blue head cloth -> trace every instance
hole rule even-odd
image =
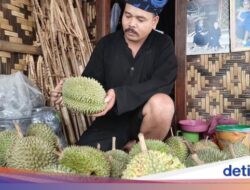
[[[130,4],[136,7],[146,11],[149,12],[153,13],[157,15],[159,15],[168,1],[169,0],[126,0],[126,3]]]

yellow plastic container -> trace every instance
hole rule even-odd
[[[249,149],[250,147],[250,126],[246,125],[218,125],[216,128],[216,137],[219,145],[222,150],[223,148],[226,144],[231,143],[241,142],[245,144]]]

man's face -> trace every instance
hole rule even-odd
[[[139,42],[143,40],[145,40],[152,30],[153,29],[155,29],[159,20],[159,16],[155,16],[151,13],[135,7],[129,4],[126,4],[124,12],[122,19],[122,23],[125,36],[125,37],[128,41]]]

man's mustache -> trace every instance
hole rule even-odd
[[[130,32],[136,35],[138,35],[138,34],[135,30],[131,28],[127,28],[126,30],[125,28],[125,33]]]

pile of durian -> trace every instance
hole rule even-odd
[[[49,126],[45,124],[31,124],[28,128],[25,137],[22,133],[18,125],[15,124],[17,131],[6,131],[0,132],[0,166],[5,167],[42,172],[48,174],[58,174],[88,176],[110,177],[114,178],[131,179],[152,174],[160,173],[213,162],[249,155],[249,149],[243,144],[239,142],[234,144],[229,144],[222,150],[214,143],[208,140],[202,140],[198,143],[192,144],[180,137],[175,136],[168,138],[165,142],[156,140],[144,139],[143,135],[139,133],[139,142],[133,146],[129,153],[116,149],[116,138],[114,137],[112,141],[113,143],[112,150],[104,152],[99,149],[86,146],[70,146],[62,149],[57,137]]]
[[[233,143],[225,142],[225,145],[222,150],[216,143],[212,141],[207,139],[203,139],[195,143],[192,143],[186,140],[181,137],[174,136],[167,139],[166,142],[170,147],[172,151],[172,154],[176,154],[186,167],[190,167],[200,165],[231,159],[250,155],[250,151],[249,149],[244,143],[240,142]]]

